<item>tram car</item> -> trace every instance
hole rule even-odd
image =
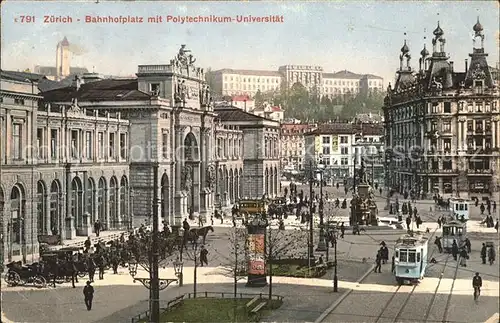
[[[459,248],[463,246],[465,242],[467,231],[466,227],[466,223],[461,221],[455,220],[450,221],[445,223],[442,227],[442,236],[441,240],[443,249],[447,252],[450,252],[452,247],[453,241],[455,240]]]
[[[258,199],[243,199],[239,201],[238,202],[238,209],[240,214],[244,214],[247,218],[248,215],[261,214],[267,214],[268,210],[268,205],[267,201]]]
[[[396,280],[399,285],[406,283],[415,283],[424,278],[427,265],[428,241],[428,237],[423,235],[407,234],[400,237],[396,242],[394,249],[394,273]]]
[[[450,199],[450,214],[453,218],[454,220],[465,221],[469,220],[469,209],[471,204],[472,206],[472,202],[468,200],[464,199],[459,199],[454,198]]]

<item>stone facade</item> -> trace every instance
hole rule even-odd
[[[2,71],[0,111],[0,210],[2,241],[2,258],[9,261],[20,255],[25,262],[28,256],[38,253],[38,235],[60,234],[63,239],[71,239],[78,235],[88,236],[91,232],[94,221],[99,218],[105,230],[120,229],[126,227],[131,219],[129,209],[129,174],[127,142],[129,137],[129,121],[122,118],[120,114],[81,108],[76,100],[61,104],[46,104],[38,93],[37,81],[42,76],[28,73]]]
[[[498,173],[500,142],[500,114],[498,81],[493,78],[486,59],[488,55],[483,47],[484,36],[482,27],[479,21],[474,25],[474,44],[470,59],[470,68],[465,64],[465,71],[457,72],[445,51],[445,43],[444,32],[439,25],[434,31],[432,55],[424,48],[420,53],[419,70],[415,71],[410,65],[410,50],[406,42],[401,49],[400,64],[394,89],[390,84],[384,106],[388,172],[388,184],[402,192],[410,192],[430,194],[437,193],[446,196],[458,196],[468,198],[490,198],[498,186]]]
[[[215,110],[222,124],[236,126],[242,131],[243,141],[243,170],[241,175],[239,175],[241,183],[240,190],[240,197],[245,198],[262,198],[263,196],[274,197],[278,195],[280,191],[280,180],[281,176],[280,157],[280,126],[278,122],[260,117],[243,111],[235,107],[229,106],[218,106]]]

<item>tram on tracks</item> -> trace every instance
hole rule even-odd
[[[456,220],[452,220],[442,225],[442,246],[445,251],[450,253],[454,240],[455,240],[459,248],[464,245],[467,234],[467,228],[466,223],[461,221]]]
[[[452,198],[451,200],[450,198],[450,215],[452,216],[453,220],[464,221],[468,221],[469,219],[469,209],[473,202],[469,200],[463,199]]]
[[[394,249],[394,273],[396,280],[399,285],[406,283],[415,283],[424,278],[427,265],[428,241],[428,237],[421,234],[406,234],[397,239]]]

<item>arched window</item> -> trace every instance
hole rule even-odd
[[[94,212],[95,202],[95,184],[93,179],[89,177],[87,180],[86,197],[86,208],[85,212],[89,214],[90,216],[90,222],[92,226],[95,221],[95,216]]]
[[[45,185],[42,181],[38,181],[37,186],[37,231],[39,235],[47,234],[48,230],[47,226],[46,207],[46,190]]]
[[[131,215],[129,213],[129,209],[128,190],[129,190],[128,186],[128,182],[126,176],[122,176],[120,184],[120,210],[123,220],[128,220]]]
[[[20,244],[22,240],[22,236],[24,235],[23,231],[24,213],[24,208],[21,189],[18,186],[14,186],[11,192],[11,197],[10,195],[11,203],[11,215],[12,237],[12,242],[15,243]]]
[[[51,185],[50,192],[50,228],[52,232],[52,234],[60,234],[59,229],[59,208],[60,210],[59,204],[60,186],[58,182],[54,180]]]
[[[118,215],[118,193],[117,191],[118,189],[116,177],[112,177],[110,181],[109,194],[109,202],[110,220],[110,224],[111,228],[115,228],[117,227],[119,222]]]
[[[106,222],[106,182],[105,180],[102,176],[99,180],[98,185],[97,203],[98,211],[98,218],[100,221],[102,226],[105,226]]]
[[[73,216],[75,221],[75,227],[79,229],[83,228],[82,207],[82,198],[81,200],[82,192],[82,184],[81,180],[77,177],[72,180],[71,187],[71,216]]]

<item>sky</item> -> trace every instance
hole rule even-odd
[[[457,71],[464,69],[464,61],[472,50],[473,27],[478,16],[484,28],[486,49],[490,66],[495,66],[499,59],[499,8],[496,1],[386,1],[333,1],[329,2],[267,1],[222,2],[196,1],[132,1],[113,2],[104,0],[77,2],[41,1],[27,2],[8,0],[1,4],[1,68],[7,70],[22,70],[39,65],[55,66],[55,51],[57,43],[66,36],[73,49],[72,66],[81,66],[105,75],[129,76],[136,74],[138,65],[168,63],[176,55],[181,44],[186,44],[196,59],[196,66],[215,69],[228,68],[241,69],[276,70],[283,64],[323,66],[325,72],[347,70],[357,73],[368,73],[383,76],[385,85],[394,80],[394,74],[399,66],[400,49],[406,39],[412,54],[412,66],[418,68],[419,54],[425,42],[431,52],[433,32],[439,20],[446,42],[446,50],[450,55]],[[276,15],[283,16],[283,23],[184,23],[164,22],[167,15],[176,16],[230,16],[245,15],[259,16]],[[88,16],[137,16],[145,18],[143,23],[86,23],[84,18]],[[43,23],[46,15],[72,17],[73,23]],[[164,23],[147,23],[147,17],[163,15]],[[22,16],[34,16],[34,22],[22,21]]]

